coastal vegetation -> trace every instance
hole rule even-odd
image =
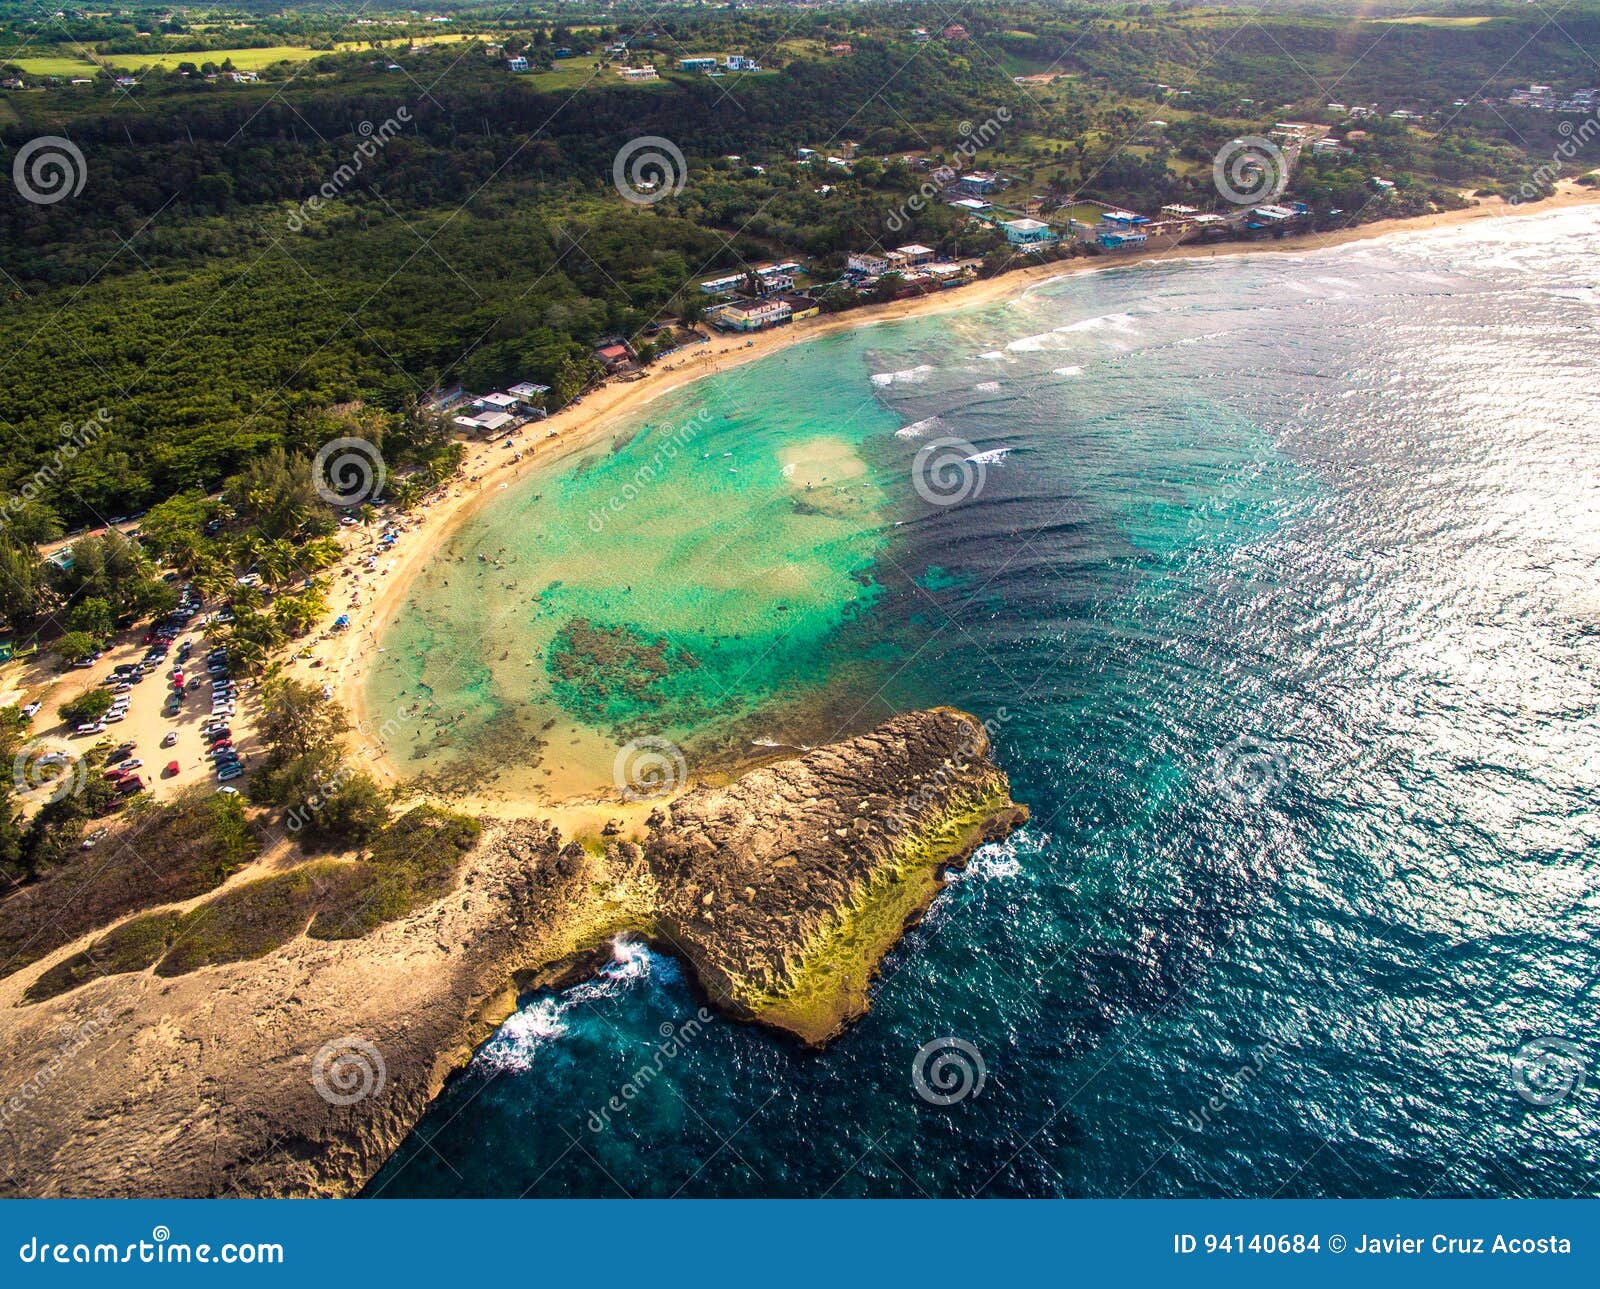
[[[194,790],[164,804],[146,804],[129,822],[110,850],[79,848],[86,821],[111,788],[100,789],[98,774],[89,774],[83,793],[69,794],[42,809],[23,837],[19,864],[33,863],[39,878],[0,901],[0,958],[9,973],[36,961],[79,936],[137,911],[192,898],[213,889],[253,861],[260,849],[261,836],[235,796]]]
[[[853,901],[835,910],[823,928],[795,950],[779,986],[754,987],[727,1001],[741,1012],[818,1045],[828,1040],[868,1007],[868,992],[879,963],[938,894],[949,868],[959,867],[988,837],[995,821],[1015,809],[1004,784],[979,781],[969,793],[964,786],[940,812],[916,822],[894,845],[891,859],[872,873]]]
[[[343,847],[364,845],[378,836],[390,817],[385,795],[368,773],[353,768],[344,745],[350,724],[342,706],[312,683],[281,677],[264,685],[259,733],[267,750],[265,763],[249,783],[252,801],[288,808],[288,827],[307,847]]]
[[[354,859],[311,861],[235,886],[185,912],[161,910],[121,924],[43,974],[29,989],[30,1002],[52,997],[101,976],[150,969],[163,976],[180,976],[206,965],[255,959],[302,935],[325,940],[355,939],[446,894],[454,884],[461,859],[476,842],[481,828],[476,820],[426,806],[410,811],[378,834],[370,851]],[[192,851],[189,864],[162,888],[147,892],[144,904],[182,899],[218,885],[232,866],[196,867]],[[115,909],[101,902],[94,915],[101,922]],[[237,798],[214,798],[227,803],[238,813]],[[35,960],[50,946],[35,951]]]
[[[11,356],[0,411],[17,444],[0,471],[10,493],[49,464],[62,424],[106,408],[111,423],[37,490],[27,537],[197,493],[209,495],[265,451],[303,452],[325,440],[331,415],[394,425],[419,398],[456,380],[480,389],[525,379],[550,386],[550,406],[566,404],[601,374],[590,352],[606,336],[636,337],[655,319],[698,316],[696,279],[782,255],[802,256],[830,308],[862,299],[835,278],[849,250],[908,239],[1000,269],[1013,257],[997,233],[939,202],[914,201],[930,164],[979,165],[1014,175],[1013,190],[1067,206],[1087,197],[1144,210],[1184,201],[1212,207],[1211,160],[1231,137],[1268,131],[1279,118],[1329,120],[1328,84],[1344,102],[1384,107],[1347,152],[1305,158],[1295,186],[1321,227],[1450,205],[1460,190],[1514,191],[1562,142],[1554,118],[1495,105],[1514,86],[1534,79],[1588,81],[1580,46],[1600,34],[1600,18],[1583,8],[1563,17],[1564,36],[1510,10],[1483,24],[1371,24],[1359,58],[1349,55],[1350,19],[1294,9],[1249,18],[1188,4],[1078,7],[1000,3],[963,15],[967,39],[917,39],[911,29],[943,26],[933,6],[665,11],[642,24],[462,12],[447,29],[398,12],[357,24],[338,11],[203,22],[194,16],[62,15],[46,34],[103,66],[85,87],[52,83],[47,74],[4,94],[0,136],[12,147],[43,133],[66,134],[85,157],[91,180],[67,203],[39,206],[9,191],[0,202],[0,263],[12,287],[0,333]],[[672,139],[688,159],[683,189],[643,208],[622,200],[610,181],[618,147],[639,134]],[[716,80],[676,69],[683,48],[762,50],[762,71]],[[310,221],[290,218],[304,199],[346,168],[376,125],[405,122]],[[286,54],[251,85],[212,78],[208,53],[225,50]],[[503,55],[521,53],[538,66],[582,69],[579,89],[553,89],[506,71]],[[801,164],[795,149],[850,141],[857,159],[847,168]],[[0,25],[0,48],[36,50],[42,33],[20,18]],[[625,59],[660,65],[660,83],[646,90],[614,74]],[[1007,125],[976,151],[960,151],[976,124],[1004,112]],[[110,64],[134,68],[137,86],[118,87]],[[1395,185],[1376,201],[1375,175]]]

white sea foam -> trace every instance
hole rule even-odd
[[[923,382],[937,369],[927,364],[921,364],[915,367],[892,372],[872,374],[871,381],[875,386],[884,387],[895,384],[910,384]]]
[[[475,1056],[474,1065],[486,1071],[519,1072],[530,1069],[541,1049],[569,1034],[568,1016],[579,1006],[614,997],[655,972],[671,976],[670,964],[656,956],[641,942],[620,936],[613,944],[613,960],[594,979],[580,983],[558,995],[540,997],[513,1014]]]
[[[987,465],[1003,462],[1009,455],[1012,449],[1007,447],[980,451],[964,459],[970,463]]]
[[[538,1051],[547,1044],[566,1035],[568,1029],[562,1018],[568,1007],[556,998],[544,998],[513,1014],[477,1054],[475,1064],[487,1070],[510,1072],[526,1071],[531,1068]]]
[[[1006,346],[1007,350],[1021,353],[1046,351],[1064,348],[1071,345],[1072,341],[1058,332],[1052,331],[1024,337],[1009,342]]]
[[[984,845],[977,850],[964,871],[952,875],[953,879],[970,881],[1009,880],[1021,877],[1031,861],[1041,856],[1047,848],[1051,839],[1050,834],[1025,827],[1001,841]]]
[[[1100,330],[1110,330],[1125,334],[1135,334],[1139,330],[1132,314],[1123,312],[1096,316],[1054,329],[1058,332],[1068,333],[1090,332]]]
[[[1083,368],[1080,366],[1073,365],[1052,369],[1052,374],[1067,377],[1075,377],[1083,374]]]
[[[895,432],[897,437],[905,439],[915,439],[932,430],[938,429],[942,423],[939,418],[935,416],[912,423],[899,429]]]
[[[978,383],[974,387],[975,391],[987,393],[997,391],[1001,388],[1000,382],[992,380]]]

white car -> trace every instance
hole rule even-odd
[[[33,701],[24,706],[22,710],[24,716],[30,718],[37,714],[41,710],[43,705],[42,701]]]
[[[99,721],[79,724],[76,728],[75,733],[80,734],[95,734],[103,732],[105,728],[104,722]]]

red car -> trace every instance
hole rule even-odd
[[[177,775],[180,769],[178,760],[173,760],[168,762],[165,768],[165,775],[169,777]]]

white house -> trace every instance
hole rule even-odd
[[[1029,218],[1021,218],[1000,224],[1009,244],[1027,246],[1042,245],[1057,240],[1057,236],[1048,224]]]

